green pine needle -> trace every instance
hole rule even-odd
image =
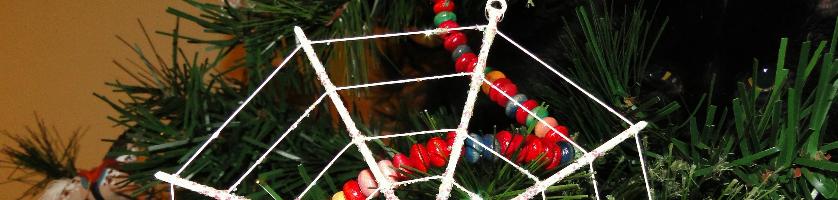
[[[0,151],[4,157],[0,161],[0,167],[9,168],[14,168],[13,172],[0,184],[15,182],[32,185],[29,189],[24,192],[20,199],[28,198],[33,198],[40,193],[48,184],[51,180],[73,178],[76,174],[77,170],[75,164],[79,149],[79,142],[86,131],[85,129],[77,129],[72,132],[66,140],[59,133],[55,127],[48,127],[45,121],[36,114],[35,119],[37,124],[35,128],[26,127],[27,135],[23,136],[3,131],[1,132],[4,136],[17,143],[17,147],[11,146],[4,146]]]

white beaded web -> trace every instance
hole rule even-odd
[[[539,194],[545,199],[544,190],[583,167],[588,166],[596,198],[600,199],[593,166],[591,164],[595,159],[630,137],[634,137],[640,161],[648,197],[651,199],[651,190],[649,186],[648,177],[639,139],[636,135],[647,125],[644,121],[633,123],[598,99],[516,42],[497,30],[497,23],[501,20],[506,9],[505,0],[489,0],[485,6],[489,24],[448,29],[440,29],[315,41],[308,40],[300,27],[294,29],[299,44],[256,89],[241,104],[226,120],[174,174],[160,172],[154,173],[157,179],[170,183],[171,197],[175,198],[174,185],[217,199],[247,199],[232,193],[236,188],[279,144],[326,96],[331,100],[352,139],[325,167],[300,194],[296,199],[301,199],[318,181],[343,153],[353,145],[358,148],[378,184],[377,193],[381,193],[389,200],[398,199],[393,190],[394,186],[434,180],[440,180],[441,184],[436,199],[441,200],[448,199],[453,186],[465,192],[473,199],[483,199],[476,194],[456,183],[453,176],[461,154],[465,139],[471,140],[515,168],[536,183],[512,199],[529,199]],[[562,134],[558,134],[584,154],[580,158],[549,177],[542,180],[469,135],[467,129],[481,84],[485,83],[533,117],[541,123],[547,124],[543,119],[524,107],[510,96],[486,80],[483,73],[462,73],[339,87],[333,84],[313,49],[311,44],[325,44],[337,42],[423,34],[430,35],[453,30],[465,30],[472,29],[483,31],[483,38],[474,72],[483,72],[492,42],[496,34],[505,39],[590,98],[630,126],[630,127],[591,151],[586,150]],[[300,49],[304,51],[326,92],[307,108],[304,112],[241,176],[235,183],[225,190],[221,190],[190,181],[178,176],[221,132],[234,118]],[[456,129],[443,129],[370,137],[361,134],[337,92],[343,90],[413,82],[470,75],[469,89],[460,122]],[[366,143],[371,140],[444,132],[455,131],[456,135],[448,163],[442,175],[433,176],[391,183],[382,173]],[[552,127],[552,131],[559,132]]]

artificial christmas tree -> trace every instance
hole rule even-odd
[[[680,54],[707,55],[709,71],[720,63],[737,63],[713,48],[678,49],[682,35],[692,9],[669,9],[679,2],[509,1],[499,29],[505,39],[494,44],[484,66],[478,65],[483,42],[478,31],[457,28],[485,24],[484,1],[230,1],[207,3],[187,0],[202,13],[167,10],[179,18],[201,25],[208,32],[226,35],[224,40],[205,40],[182,35],[177,30],[157,32],[172,39],[172,51],[147,55],[138,50],[140,69],[129,71],[137,83],[109,83],[128,97],[124,102],[98,95],[121,114],[110,118],[126,130],[108,157],[132,156],[140,160],[114,166],[128,175],[133,197],[168,195],[168,187],[152,176],[157,172],[179,173],[179,177],[215,188],[230,188],[233,195],[250,198],[354,199],[376,195],[379,184],[367,156],[389,182],[449,175],[447,165],[457,159],[451,175],[456,184],[450,198],[509,199],[526,193],[530,187],[586,154],[569,142],[578,143],[583,150],[599,146],[630,126],[624,121],[649,121],[636,144],[623,143],[591,163],[592,170],[582,170],[547,188],[545,197],[559,199],[602,198],[629,199],[689,199],[698,198],[731,199],[779,198],[838,199],[836,163],[830,159],[838,147],[838,136],[829,130],[836,120],[831,110],[838,87],[834,65],[835,34],[829,41],[804,42],[806,37],[791,38],[803,45],[789,45],[787,39],[778,40],[779,51],[742,70],[746,76],[720,72],[718,79],[702,78],[703,68],[680,64],[697,61]],[[469,81],[455,78],[337,91],[358,131],[366,137],[371,155],[363,155],[346,143],[353,143],[335,105],[319,104],[327,93],[305,56],[292,54],[298,50],[292,26],[300,26],[312,39],[344,38],[444,28],[432,35],[331,42],[312,46],[337,88],[437,75],[476,72],[486,74],[476,99],[474,115],[462,139],[461,158],[450,155],[459,134],[443,131],[406,137],[387,137],[392,134],[457,128]],[[433,199],[444,183],[428,181],[399,186],[393,194],[406,199]],[[40,164],[17,164],[33,169],[65,169],[60,177],[73,178],[76,170],[65,160]],[[705,20],[740,19],[714,13],[716,8],[738,9],[739,4],[708,0]],[[29,152],[10,149],[4,151],[14,162],[62,151],[48,148]],[[208,58],[179,50],[177,45],[185,41],[208,45],[213,50]],[[559,66],[555,70],[576,82],[575,86],[554,76],[540,65]],[[615,118],[589,97],[594,97],[626,118]],[[176,198],[206,198],[178,187]],[[518,50],[521,46],[532,50],[534,61]],[[535,180],[502,159],[521,165]],[[24,148],[38,146],[23,138],[18,139]],[[57,140],[38,134],[32,141]],[[691,33],[713,36],[716,29]],[[274,68],[287,59],[284,69]],[[230,55],[239,48],[243,56]],[[648,163],[648,175],[640,166]],[[659,13],[674,15],[672,21]]]

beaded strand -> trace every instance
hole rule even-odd
[[[493,89],[487,84],[482,85],[481,90],[489,99],[505,109],[505,114],[533,132],[525,137],[520,134],[503,130],[494,134],[479,135],[474,133],[469,135],[484,145],[510,159],[515,155],[515,162],[520,163],[540,162],[545,170],[553,170],[563,164],[569,164],[575,155],[575,149],[563,138],[568,137],[568,127],[559,124],[555,118],[548,116],[547,106],[541,105],[534,99],[529,99],[524,93],[518,93],[518,87],[500,71],[486,67],[485,78],[501,91]],[[445,140],[439,137],[433,137],[424,144],[418,143],[411,146],[409,156],[401,153],[395,153],[392,160],[382,160],[378,162],[378,166],[384,175],[392,182],[408,179],[406,174],[412,174],[412,170],[426,173],[429,167],[444,167],[448,160],[455,133],[449,132]],[[443,40],[443,47],[450,52],[456,73],[472,72],[477,64],[477,55],[472,52],[472,48],[467,45],[468,39],[464,33],[455,30],[443,32],[437,35]],[[376,189],[377,185],[369,170],[365,169],[359,173],[357,180],[349,180],[343,185],[342,190],[332,196],[332,200],[361,200],[377,196]],[[435,14],[434,23],[438,28],[447,29],[459,27],[456,14],[453,13],[455,6],[451,0],[434,0],[433,10]],[[468,164],[475,164],[482,158],[489,161],[495,161],[499,160],[489,151],[484,149],[471,140],[466,140],[463,158]],[[528,114],[523,108],[530,110],[546,122],[538,124],[536,118]],[[518,107],[499,92],[507,93],[515,101],[523,106]]]

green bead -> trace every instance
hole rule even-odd
[[[446,11],[442,12],[439,12],[434,18],[434,22],[437,27],[443,22],[450,20],[453,21],[457,21],[456,14],[455,14],[451,12]]]
[[[538,106],[532,110],[538,117],[543,119],[544,118],[548,116],[548,112],[546,108],[542,106]],[[538,121],[536,118],[530,115],[529,115],[526,120],[526,124],[528,128],[532,129],[536,124]]]
[[[485,74],[489,72],[492,71],[492,68],[488,66],[486,66],[484,71],[484,75]]]

